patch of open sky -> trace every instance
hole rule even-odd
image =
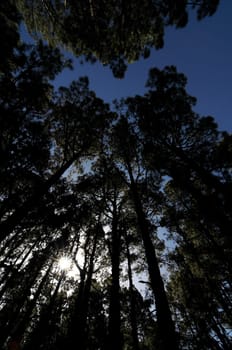
[[[188,78],[188,82],[187,89],[190,94],[197,97],[198,101],[195,110],[202,115],[210,115],[214,116],[221,130],[232,131],[232,91],[231,87],[232,75],[231,63],[232,61],[232,43],[231,39],[232,25],[231,17],[232,9],[232,1],[221,0],[218,10],[214,15],[199,22],[195,19],[195,15],[190,17],[189,23],[185,28],[176,30],[172,28],[167,28],[165,38],[165,44],[164,48],[158,51],[152,50],[151,56],[147,60],[142,59],[139,61],[129,65],[124,79],[118,79],[114,78],[110,69],[99,63],[92,64],[88,63],[80,64],[80,59],[77,59],[68,52],[67,57],[73,59],[74,65],[74,70],[65,69],[55,80],[55,86],[69,85],[72,80],[76,80],[81,76],[88,76],[90,80],[90,88],[94,90],[99,97],[110,103],[116,98],[120,98],[144,93],[149,69],[154,66],[161,68],[167,65],[173,65],[177,66],[178,71],[183,72]],[[22,38],[28,42],[31,40],[24,27],[21,28]]]

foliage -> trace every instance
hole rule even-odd
[[[161,70],[155,68],[150,71],[146,94],[118,102],[114,111],[90,90],[85,77],[55,91],[51,82],[60,71],[71,64],[64,60],[58,49],[53,49],[40,41],[34,46],[26,46],[18,40],[17,27],[19,16],[7,12],[10,29],[6,34],[13,38],[11,50],[6,49],[5,61],[1,68],[0,83],[1,155],[0,230],[0,348],[5,349],[20,348],[26,350],[32,349],[63,350],[67,348],[86,350],[137,350],[202,349],[229,350],[231,346],[231,227],[231,200],[232,180],[231,175],[232,143],[230,134],[219,131],[213,117],[202,117],[194,112],[195,99],[186,92],[186,77],[171,66]],[[65,267],[61,265],[61,258],[69,262]]]
[[[162,1],[158,0],[154,1],[105,1],[93,0],[85,1],[61,0],[55,1],[45,0],[41,1],[33,0],[17,0],[16,3],[22,13],[27,26],[31,33],[37,36],[42,37],[54,45],[61,45],[72,50],[77,57],[84,55],[87,60],[94,61],[98,59],[105,65],[109,65],[112,70],[115,77],[123,78],[128,63],[132,62],[142,57],[147,58],[150,54],[150,50],[153,46],[158,49],[163,47],[164,33],[167,26],[183,27],[187,24],[189,13],[196,10],[198,19],[213,15],[217,8],[219,0],[203,0],[190,2],[177,0],[173,1],[166,0]]]

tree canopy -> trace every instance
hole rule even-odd
[[[186,350],[231,350],[232,318],[231,282],[232,222],[231,204],[232,192],[232,139],[229,133],[219,130],[212,116],[200,116],[194,109],[196,101],[186,90],[187,78],[173,66],[150,69],[145,95],[125,98],[110,107],[90,89],[87,76],[72,82],[69,87],[54,89],[53,82],[59,72],[72,65],[60,52],[41,41],[34,45],[26,45],[19,40],[18,28],[20,16],[11,2],[2,9],[7,42],[5,53],[0,72],[0,124],[1,128],[0,151],[0,184],[0,348],[8,350],[18,349],[29,350],[63,350],[67,348],[82,350]]]
[[[91,0],[85,1],[61,0],[55,1],[45,0],[41,1],[35,0],[17,0],[16,3],[22,14],[28,28],[31,33],[46,40],[50,43],[56,45],[61,45],[67,49],[71,49],[76,56],[83,56],[88,60],[93,61],[97,59],[105,65],[109,65],[115,77],[123,78],[128,63],[135,61],[142,57],[147,58],[150,54],[150,49],[153,48],[159,49],[163,47],[165,30],[167,26],[173,26],[179,28],[187,25],[189,14],[195,11],[199,21],[205,17],[213,15],[217,9],[220,0],[201,0],[197,1],[175,0],[135,1]]]

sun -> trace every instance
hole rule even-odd
[[[72,265],[72,261],[69,257],[65,256],[63,256],[59,258],[58,262],[58,266],[60,270],[64,271],[68,271],[70,270]]]

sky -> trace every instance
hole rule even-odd
[[[99,63],[92,64],[84,63],[82,66],[77,59],[73,58],[74,62],[74,70],[70,71],[66,69],[56,80],[56,86],[63,85],[68,85],[71,81],[76,79],[80,76],[88,75],[90,82],[90,88],[94,90],[96,94],[107,102],[111,102],[115,99],[145,93],[145,85],[148,75],[149,69],[153,67],[163,68],[167,65],[175,65],[179,71],[185,74],[188,79],[187,91],[192,95],[197,97],[197,104],[194,110],[201,115],[210,115],[214,117],[218,124],[220,130],[226,130],[232,133],[232,18],[232,0],[221,0],[218,10],[212,17],[208,17],[199,22],[195,18],[191,18],[187,26],[182,29],[167,28],[165,36],[165,44],[163,49],[159,50],[153,50],[149,59],[139,61],[129,65],[124,79],[116,79],[108,67],[104,67]]]
[[[149,59],[142,59],[138,62],[129,65],[125,78],[120,80],[115,78],[109,68],[103,67],[100,63],[92,64],[84,63],[83,65],[79,64],[79,60],[72,57],[74,61],[74,70],[71,71],[66,69],[63,73],[59,75],[55,82],[56,87],[63,85],[67,85],[73,80],[78,79],[78,77],[88,75],[90,82],[90,88],[94,90],[96,94],[107,102],[111,102],[117,98],[137,95],[145,93],[145,85],[148,75],[149,69],[153,67],[163,68],[167,65],[175,65],[179,71],[185,74],[188,79],[187,91],[198,99],[195,109],[200,115],[209,115],[214,116],[219,126],[219,130],[226,130],[232,133],[232,22],[232,0],[221,0],[218,10],[212,17],[208,17],[199,22],[194,18],[190,19],[188,25],[182,29],[177,29],[171,28],[166,29],[164,48],[158,51],[153,50]],[[28,40],[28,35],[22,30],[24,40]],[[143,285],[139,284],[140,290],[143,290]],[[162,273],[166,273],[166,269],[162,269]]]

